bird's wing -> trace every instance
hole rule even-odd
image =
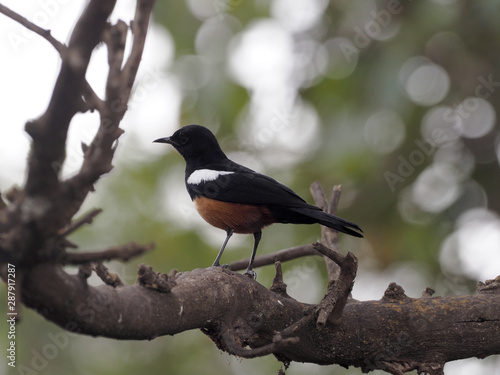
[[[301,207],[310,206],[304,200],[291,189],[270,177],[266,176],[234,163],[231,168],[226,167],[224,172],[231,172],[225,174],[221,173],[217,178],[209,181],[202,181],[195,184],[186,183],[191,196],[202,196],[213,199],[227,202],[236,203],[258,205],[269,205],[295,207]]]

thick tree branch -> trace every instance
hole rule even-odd
[[[128,102],[141,58],[149,25],[152,10],[155,0],[138,0],[132,30],[134,35],[131,52],[123,68],[121,68],[123,60],[124,39],[126,35],[125,24],[119,21],[116,25],[112,26],[107,30],[105,39],[108,46],[109,55],[108,60],[110,69],[106,86],[106,99],[100,110],[100,125],[97,133],[90,145],[83,145],[84,153],[84,162],[78,174],[64,182],[64,190],[68,204],[71,208],[70,212],[74,215],[89,192],[94,189],[93,185],[101,176],[112,169],[112,161],[114,154],[117,140],[124,131],[118,127],[127,107]]]
[[[49,248],[54,241],[48,240],[68,223],[76,211],[67,210],[71,205],[61,197],[62,190],[59,181],[60,168],[65,158],[65,142],[70,121],[83,105],[82,92],[86,86],[85,75],[92,51],[99,42],[109,16],[115,4],[114,0],[90,1],[77,23],[70,38],[68,46],[62,55],[63,61],[48,107],[41,117],[26,124],[25,130],[34,139],[28,161],[28,172],[26,184],[21,194],[17,195],[9,215],[9,226],[13,229],[3,238],[2,251],[9,260],[19,265],[28,265],[36,262],[39,256],[46,258],[53,250]]]
[[[28,177],[25,188],[27,195],[44,195],[49,196],[55,192],[59,192],[58,179],[59,169],[53,167],[59,165],[63,162],[65,155],[65,141],[70,120],[79,110],[82,104],[81,96],[84,85],[86,72],[92,51],[101,40],[101,36],[116,1],[112,0],[100,0],[90,2],[77,23],[69,41],[67,51],[63,55],[63,60],[60,72],[56,82],[52,97],[45,113],[38,119],[26,125],[26,130],[33,138],[33,148],[30,157]]]
[[[482,357],[500,352],[498,340],[500,333],[500,311],[496,307],[500,302],[500,293],[481,293],[471,296],[408,298],[399,286],[392,285],[380,301],[352,302],[346,305],[340,322],[326,321],[321,330],[317,329],[314,319],[302,319],[314,312],[314,306],[301,303],[269,290],[245,276],[217,267],[175,274],[166,278],[175,283],[169,293],[161,293],[155,288],[145,288],[139,284],[117,288],[109,286],[90,287],[78,277],[66,274],[60,267],[46,264],[35,267],[26,277],[23,284],[23,299],[28,306],[35,308],[50,320],[71,331],[120,339],[147,339],[197,328],[203,329],[219,346],[246,357],[260,352],[241,352],[247,344],[251,349],[258,349],[263,354],[270,351],[282,360],[362,367],[365,371],[381,369],[394,373],[394,368],[425,370],[431,367],[437,368],[448,361],[477,356]],[[276,331],[282,339],[297,338],[283,342],[283,346],[273,346],[273,340],[277,340]],[[78,311],[89,311],[85,316]],[[240,347],[235,349],[234,342]]]

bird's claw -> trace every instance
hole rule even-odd
[[[255,280],[257,276],[256,272],[252,270],[246,270],[244,274],[245,275]]]
[[[211,266],[214,267],[222,267],[220,268],[230,270],[230,268],[231,268],[229,264],[222,264],[222,265],[218,263],[215,263]]]

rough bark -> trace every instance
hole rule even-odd
[[[316,363],[322,365],[335,364],[360,367],[365,371],[381,369],[397,375],[414,369],[432,374],[439,372],[445,362],[462,358],[477,357],[481,358],[500,352],[500,318],[498,281],[491,281],[488,288],[472,296],[408,298],[400,286],[391,283],[382,299],[375,301],[352,301],[346,304],[339,322],[328,321],[321,328],[317,324],[318,306],[301,303],[286,295],[283,290],[274,291],[243,275],[220,268],[197,269],[188,272],[164,275],[163,281],[171,287],[161,288],[158,281],[151,281],[161,276],[143,265],[140,270],[141,279],[151,279],[146,287],[141,281],[134,285],[114,288],[107,285],[91,288],[82,277],[67,275],[60,266],[47,264],[35,267],[25,276],[23,297],[26,304],[67,330],[91,335],[123,339],[151,339],[158,336],[175,334],[190,329],[202,329],[221,349],[243,357],[250,357],[272,353],[285,362],[295,361]]]
[[[83,225],[90,224],[100,210],[92,210],[76,221],[71,220],[100,177],[111,170],[116,141],[123,131],[118,127],[125,112],[140,61],[154,0],[139,0],[131,27],[134,34],[130,56],[125,57],[124,48],[128,26],[122,20],[111,26],[107,20],[115,4],[114,0],[95,0],[90,2],[77,23],[67,47],[54,39],[48,30],[43,30],[0,4],[0,12],[28,27],[49,41],[61,54],[62,66],[47,110],[41,117],[26,124],[26,130],[34,141],[28,161],[28,178],[23,189],[13,189],[5,195],[7,203],[0,197],[0,274],[5,281],[8,263],[16,265],[18,300],[68,331],[120,339],[141,340],[197,328],[210,336],[218,347],[232,354],[247,358],[272,354],[285,363],[296,361],[359,367],[366,371],[381,369],[396,375],[417,369],[419,373],[442,374],[443,363],[457,359],[500,354],[500,279],[480,284],[477,295],[454,297],[432,297],[432,289],[424,291],[422,298],[408,298],[400,286],[391,283],[381,300],[360,302],[349,298],[357,269],[357,260],[352,254],[342,255],[336,251],[336,234],[325,229],[320,244],[300,246],[255,259],[255,266],[276,263],[276,276],[269,290],[251,278],[233,272],[249,261],[235,262],[230,270],[219,268],[197,269],[189,272],[161,274],[144,265],[140,266],[136,285],[124,286],[118,275],[109,272],[102,262],[111,259],[127,260],[152,249],[152,245],[126,244],[94,253],[70,253],[65,250],[74,246],[65,237]],[[280,261],[321,254],[327,261],[330,280],[325,297],[316,304],[304,304],[288,296],[283,282]],[[96,109],[100,115],[100,127],[91,145],[83,145],[84,161],[79,173],[70,179],[62,181],[60,175],[69,124],[74,114]],[[84,77],[93,49],[103,41],[109,50],[109,72],[104,99],[98,98]],[[341,189],[335,187],[329,204],[320,185],[311,187],[317,204],[334,214]],[[86,279],[95,271],[105,283],[98,287],[88,286]],[[78,275],[70,275],[62,268],[66,264],[81,264]]]

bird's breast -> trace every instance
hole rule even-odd
[[[203,219],[213,226],[224,230],[233,229],[235,233],[254,233],[269,225],[273,224],[275,221],[269,209],[264,205],[252,205],[233,203],[220,201],[204,197],[196,197],[194,200],[195,206],[198,212]]]

